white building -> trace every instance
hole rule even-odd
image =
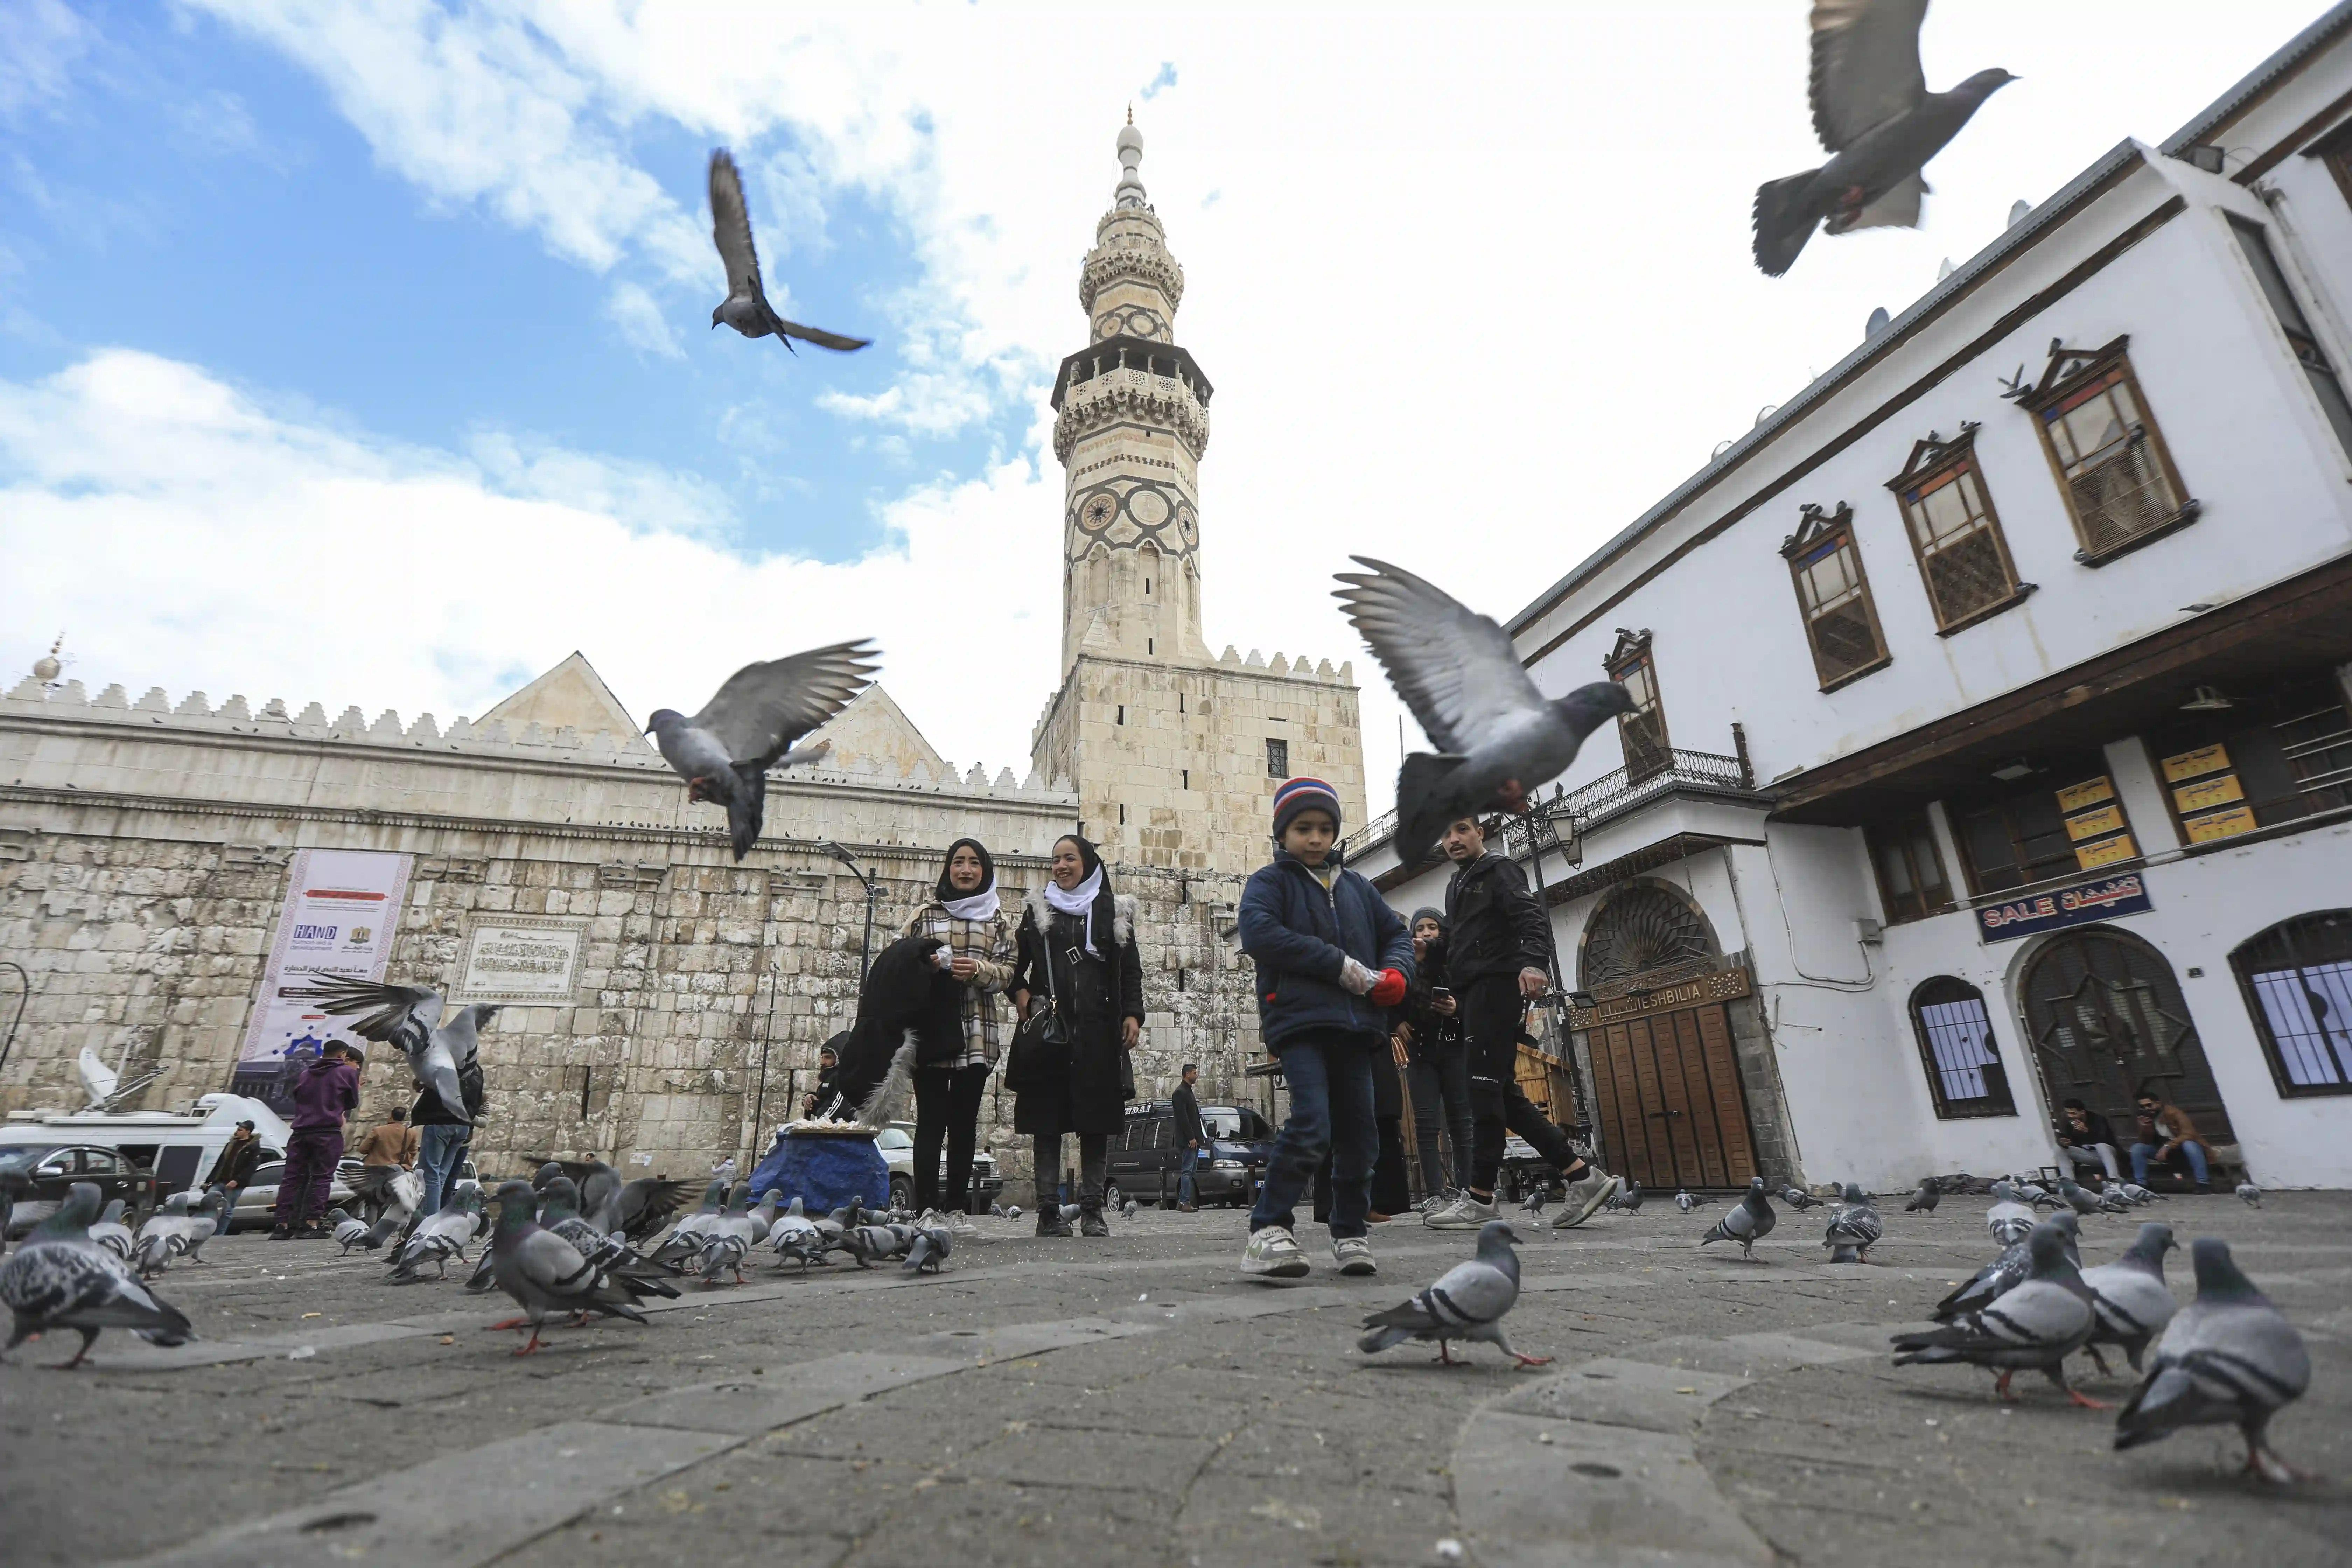
[[[2336,6],[2158,148],[2125,141],[1524,608],[1507,628],[1543,689],[1556,695],[1608,670],[1646,704],[1587,747],[1549,820],[1564,848],[1544,857],[1563,977],[1598,1004],[1572,1015],[1579,1072],[1608,1162],[1652,1184],[1843,1179],[1894,1189],[1929,1173],[2048,1165],[2058,1103],[2079,1095],[2129,1139],[2132,1092],[2151,1080],[2266,1183],[2352,1185],[2352,5]],[[1441,899],[1443,869],[1395,867],[1379,824],[1349,847],[1401,909]]]

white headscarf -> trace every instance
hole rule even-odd
[[[1075,889],[1066,891],[1050,879],[1044,884],[1044,893],[1050,906],[1058,912],[1076,918],[1080,923],[1086,952],[1090,955],[1099,956],[1092,940],[1092,921],[1090,917],[1094,903],[1103,888],[1104,869],[1098,863],[1096,869]]]
[[[993,920],[999,912],[1000,903],[998,891],[992,884],[979,892],[965,897],[940,900],[940,905],[952,919],[971,921],[985,921]]]

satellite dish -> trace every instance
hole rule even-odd
[[[1865,330],[1865,341],[1878,335],[1886,330],[1892,319],[1889,312],[1884,306],[1874,309],[1868,320]]]
[[[1754,426],[1759,426],[1779,409],[1780,405],[1767,405],[1760,407],[1755,417]]]
[[[85,1046],[80,1052],[78,1063],[79,1073],[89,1100],[87,1110],[102,1110],[114,1095],[120,1081],[118,1073],[106,1066],[92,1046]]]
[[[1942,259],[1937,274],[1937,281],[1939,283],[1952,275],[1957,269],[1955,263],[1948,257]]]
[[[2021,198],[2013,203],[2008,216],[2007,226],[2014,226],[2030,214],[2032,209],[2030,203]]]

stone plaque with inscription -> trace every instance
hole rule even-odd
[[[585,921],[546,917],[514,916],[478,922],[469,931],[457,990],[458,997],[467,1002],[562,1002],[572,994]]]

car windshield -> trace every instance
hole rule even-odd
[[[1228,1108],[1213,1107],[1202,1109],[1201,1115],[1203,1125],[1213,1138],[1237,1139],[1243,1136],[1243,1122],[1239,1110]]]
[[[911,1140],[908,1134],[896,1128],[885,1128],[877,1133],[875,1141],[878,1148],[887,1151],[911,1149]]]

